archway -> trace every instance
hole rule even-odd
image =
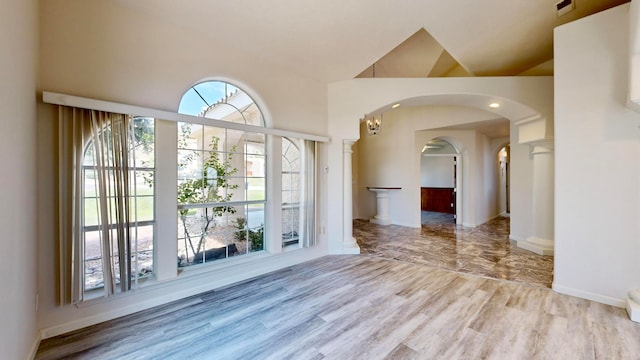
[[[457,106],[461,108],[481,110],[490,116],[510,120],[513,131],[511,146],[511,156],[516,158],[520,168],[513,171],[522,175],[524,181],[511,182],[511,194],[518,194],[518,198],[511,197],[511,229],[512,239],[520,241],[540,233],[536,219],[532,220],[532,213],[543,214],[545,219],[553,216],[553,208],[548,209],[548,202],[541,203],[533,201],[534,193],[531,189],[531,178],[536,185],[548,174],[535,171],[531,161],[518,161],[530,159],[532,146],[548,142],[553,133],[553,98],[547,95],[553,91],[553,77],[502,77],[498,78],[398,79],[357,79],[330,84],[328,97],[329,109],[328,115],[329,119],[328,130],[336,140],[327,147],[327,167],[336,170],[327,172],[328,194],[342,194],[342,202],[327,200],[328,237],[337,240],[329,242],[329,251],[342,253],[352,245],[350,229],[352,203],[351,168],[343,165],[351,163],[351,145],[361,137],[357,119],[362,119],[363,114],[384,114],[381,135],[384,136],[388,121],[388,113],[404,109],[437,106]],[[458,118],[455,122],[446,113],[429,121],[429,129],[435,129],[468,123],[474,120]],[[414,201],[416,209],[419,205],[419,186],[400,190],[396,195],[408,204]],[[470,226],[483,222],[486,212],[466,217]],[[413,223],[412,216],[398,218],[399,224],[406,223],[409,227]],[[418,149],[414,152],[416,173],[419,166]],[[476,209],[475,199],[470,199],[470,205],[464,208]],[[471,187],[482,190],[483,184],[478,183]],[[394,104],[400,104],[398,108],[391,110]],[[413,161],[405,158],[400,160],[405,162]],[[406,136],[402,141],[406,144]],[[468,156],[476,156],[470,152]]]
[[[497,201],[499,213],[506,215],[510,214],[510,145],[506,144],[497,150],[496,157],[498,174],[497,178],[498,182],[497,187],[498,191],[497,193],[498,197]]]
[[[426,142],[421,150],[420,165],[420,198],[421,224],[446,223],[461,223],[462,218],[461,193],[461,167],[459,167],[460,153],[456,147],[443,138],[435,138]]]

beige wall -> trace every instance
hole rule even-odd
[[[235,47],[225,39],[226,29],[218,29],[212,24],[211,33],[205,36],[112,1],[49,0],[41,2],[41,38],[40,87],[44,90],[177,112],[181,96],[193,83],[208,77],[220,77],[234,80],[261,100],[270,116],[268,124],[280,128],[322,134],[327,134],[327,85],[293,73],[280,65],[266,62]]]
[[[39,178],[36,169],[37,160],[36,101],[37,47],[38,40],[37,25],[37,0],[9,0],[3,2],[0,14],[0,42],[2,50],[0,57],[0,131],[0,165],[2,169],[0,193],[0,227],[2,231],[0,242],[3,252],[0,270],[2,277],[2,295],[0,299],[0,356],[4,359],[27,359],[37,344],[38,336],[36,322],[37,269],[37,205],[38,183],[51,180]]]

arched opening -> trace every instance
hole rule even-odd
[[[353,201],[357,209],[354,232],[363,251],[385,257],[429,264],[459,271],[526,282],[546,284],[549,278],[548,261],[533,254],[525,255],[512,250],[517,246],[515,241],[510,241],[511,218],[507,214],[507,186],[511,157],[511,123],[505,118],[474,121],[445,127],[429,128],[433,122],[446,116],[453,120],[479,119],[486,114],[460,107],[444,106],[432,106],[384,113],[384,128],[375,135],[369,135],[365,124],[361,124],[360,139],[354,147],[354,191],[361,195]],[[397,189],[389,191],[388,201],[393,228],[384,228],[385,224],[371,220],[373,215],[379,216],[379,201],[367,189],[372,185]],[[522,168],[529,165],[521,155],[527,155],[528,145],[516,144],[515,162]],[[545,269],[537,278],[526,278],[520,270],[530,266]],[[420,225],[405,224],[414,214],[419,216]],[[526,175],[517,174],[520,187]],[[461,213],[459,220],[454,222],[454,214]]]
[[[510,147],[508,144],[501,147],[496,154],[498,167],[498,177],[497,175],[498,182],[497,187],[498,201],[497,199],[498,207],[498,212],[503,215],[510,215]]]
[[[460,171],[458,167],[459,151],[449,142],[441,138],[435,138],[426,142],[421,150],[420,163],[420,198],[421,224],[448,223],[457,223],[458,214],[461,210],[457,200],[459,191],[458,180],[460,176]]]

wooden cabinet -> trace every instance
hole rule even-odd
[[[455,195],[454,188],[444,188],[422,187],[421,190],[421,209],[425,211],[431,211],[445,213],[455,214]]]

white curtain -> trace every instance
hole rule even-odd
[[[132,140],[132,120],[127,115],[59,106],[59,165],[60,169],[59,190],[61,281],[60,301],[76,303],[84,301],[85,283],[84,271],[85,253],[85,227],[83,223],[84,209],[84,171],[91,171],[95,176],[96,212],[98,216],[98,225],[102,273],[104,278],[104,296],[113,295],[117,291],[116,286],[119,282],[121,293],[131,288],[131,232],[130,179],[130,166],[134,163],[129,159]]]

